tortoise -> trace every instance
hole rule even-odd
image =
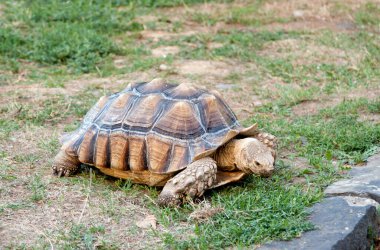
[[[259,131],[256,124],[246,128],[240,125],[234,113],[217,92],[195,87],[187,84],[171,84],[161,79],[155,79],[150,82],[131,83],[122,91],[100,99],[86,114],[80,127],[75,131],[65,135],[61,139],[62,146],[53,163],[53,173],[60,177],[74,174],[81,163],[94,166],[107,175],[153,186],[164,186],[157,203],[163,205],[179,205],[185,200],[202,196],[205,190],[237,181],[250,174],[254,174],[265,177],[270,176],[274,169],[276,139],[273,135]]]

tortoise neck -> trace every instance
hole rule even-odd
[[[223,146],[218,149],[215,154],[214,158],[217,163],[217,166],[223,170],[228,171],[238,170],[237,169],[235,155],[236,155],[235,151],[237,147],[239,140],[235,139],[233,139]]]

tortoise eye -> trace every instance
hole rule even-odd
[[[255,165],[257,166],[261,166],[261,164],[257,161],[255,161]]]

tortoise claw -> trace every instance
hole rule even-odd
[[[62,177],[63,175],[64,170],[61,168],[58,173],[57,175],[58,177]]]
[[[65,169],[62,167],[58,169],[56,166],[53,166],[53,175],[57,176],[58,177],[68,176],[70,175],[70,171],[66,169]]]

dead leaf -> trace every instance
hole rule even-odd
[[[204,222],[216,214],[217,214],[224,211],[224,209],[220,207],[209,207],[205,206],[207,207],[201,207],[195,210],[190,214],[189,218],[198,222]]]

